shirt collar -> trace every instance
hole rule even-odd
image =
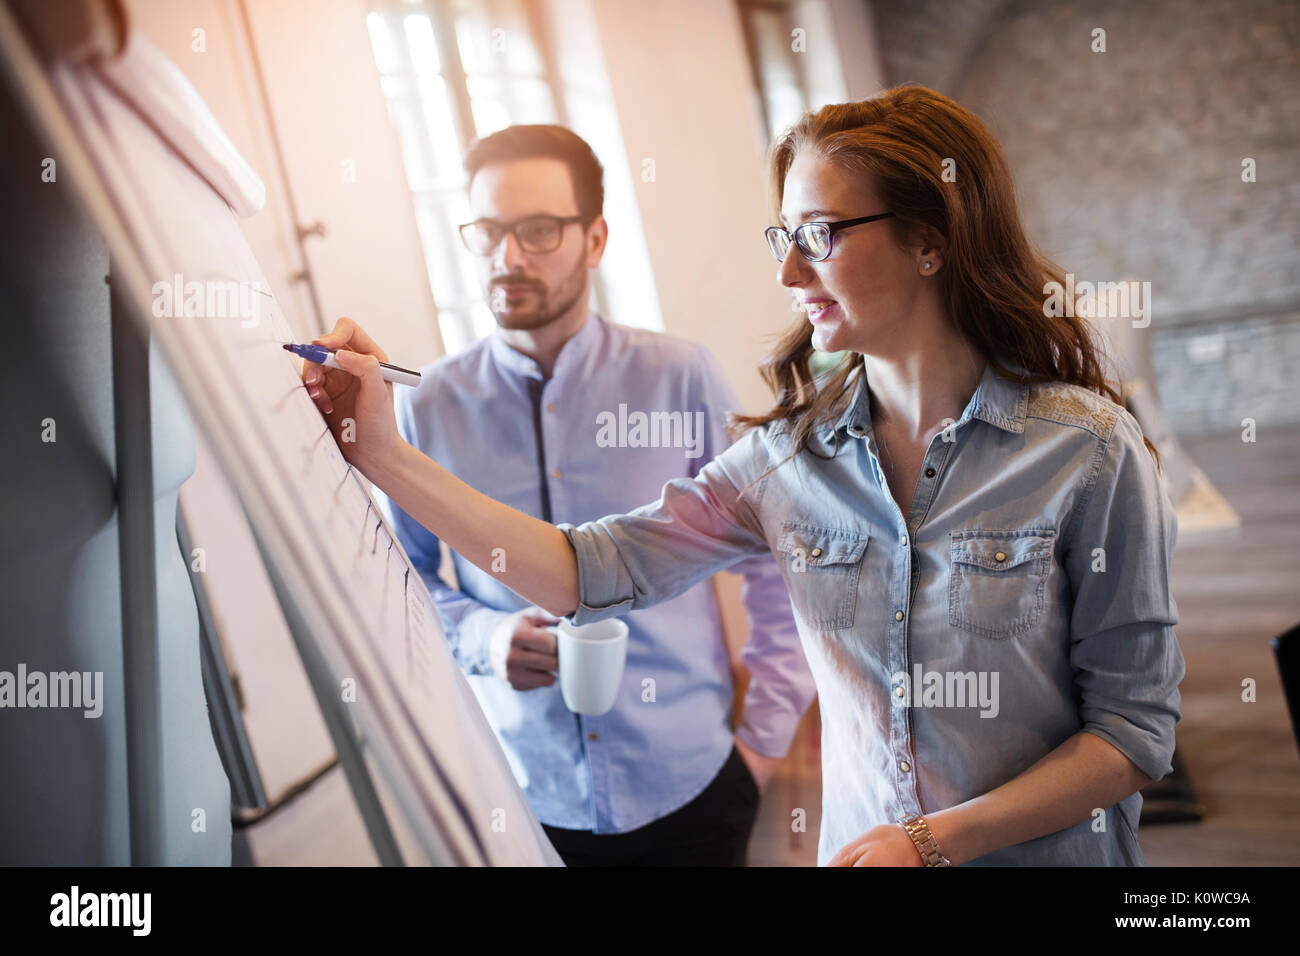
[[[987,364],[976,390],[957,424],[975,417],[1011,433],[1023,433],[1029,389],[1028,385],[1013,382],[997,374],[991,364]],[[867,385],[865,366],[860,365],[855,373],[856,379],[854,395],[847,408],[834,425],[824,425],[820,431],[828,442],[838,433],[860,438],[867,436],[872,430],[870,395]],[[1023,366],[1003,357],[1000,364],[1013,371],[1024,374]]]
[[[605,319],[593,311],[578,332],[565,342],[557,356],[553,371],[553,378],[582,360],[600,338]],[[541,379],[541,369],[535,360],[507,344],[498,328],[491,333],[489,347],[493,359],[503,368],[525,377]]]

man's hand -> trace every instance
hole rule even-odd
[[[884,824],[872,828],[839,850],[829,862],[829,866],[895,866],[914,867],[925,866],[920,853],[905,829],[900,824]]]
[[[742,742],[739,737],[735,737],[735,744],[756,782],[761,793],[765,791],[771,777],[782,758],[768,757],[754,750]]]
[[[533,606],[506,617],[494,630],[489,640],[489,663],[494,673],[517,690],[526,691],[554,684],[559,667],[556,637],[547,627],[560,621],[538,606]]]

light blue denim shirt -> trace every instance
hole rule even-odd
[[[670,478],[690,479],[728,444],[725,413],[740,407],[715,358],[705,347],[676,337],[620,326],[594,314],[561,350],[545,382],[536,363],[494,333],[465,351],[427,366],[420,387],[395,389],[399,427],[404,438],[474,488],[517,509],[552,522],[578,522],[629,510],[656,496]],[[733,685],[716,595],[705,577],[651,607],[622,614],[630,630],[624,679],[613,709],[603,716],[577,716],[566,708],[558,685],[519,692],[492,671],[488,651],[490,634],[502,620],[528,604],[493,575],[452,553],[459,590],[441,580],[439,541],[382,495],[376,494],[436,604],[452,649],[537,817],[546,825],[611,834],[643,826],[688,803],[712,781],[731,753]],[[751,632],[740,656],[750,675],[737,737],[762,754],[782,756],[815,693],[781,572],[771,554],[736,565]],[[677,413],[682,428],[649,415]],[[500,557],[509,563],[512,545],[505,540]]]
[[[823,721],[823,807],[818,863],[872,827],[959,804],[1011,780],[1081,729],[1111,743],[1152,779],[1170,773],[1184,661],[1173,630],[1178,615],[1168,582],[1177,518],[1136,422],[1126,410],[1083,388],[1062,383],[1018,385],[987,369],[959,420],[930,442],[906,521],[890,492],[878,462],[865,374],[857,372],[854,401],[837,423],[824,425],[811,442],[828,461],[803,453],[760,479],[791,452],[788,421],[753,429],[694,477],[670,482],[652,505],[578,525],[561,525],[577,554],[581,604],[570,619],[581,623],[654,606],[737,560],[768,552],[778,556],[795,608],[804,650],[816,680]],[[1136,833],[1142,796],[1135,794],[1064,830],[987,854],[977,864],[1142,865]]]

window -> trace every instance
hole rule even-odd
[[[483,300],[473,257],[462,247],[455,228],[470,218],[462,156],[472,140],[512,124],[557,122],[557,109],[551,83],[522,0],[415,0],[374,0],[366,21],[385,99],[399,135],[444,343],[449,354],[460,351],[495,328],[495,322]]]
[[[778,0],[740,0],[739,4],[764,126],[770,142],[809,108],[797,40],[793,32],[795,28],[789,7]]]
[[[829,7],[823,0],[804,0],[795,4],[782,0],[737,0],[746,41],[762,124],[769,144],[806,112],[832,102],[841,102],[848,98],[844,90],[843,69],[835,43],[829,41],[836,32]],[[810,361],[813,372],[818,375],[835,367],[845,358],[845,352],[814,352]],[[813,53],[808,53],[811,36]]]

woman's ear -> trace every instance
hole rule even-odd
[[[920,238],[920,244],[916,249],[916,262],[919,273],[924,276],[933,275],[940,271],[946,260],[947,245],[942,235],[930,227],[925,227]]]

